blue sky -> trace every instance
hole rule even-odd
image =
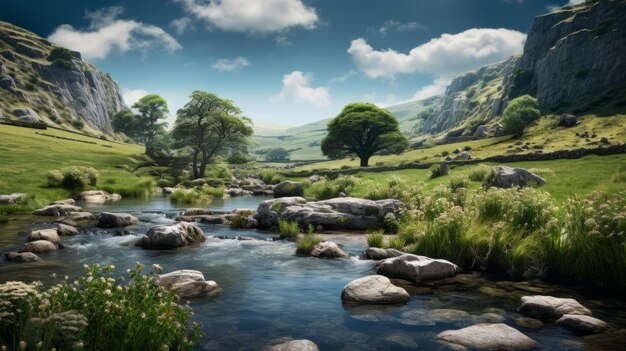
[[[261,124],[298,125],[336,115],[346,103],[357,101],[373,102],[383,106],[440,93],[452,77],[469,69],[495,62],[522,51],[525,36],[535,16],[548,12],[550,7],[566,5],[568,0],[210,0],[153,0],[149,1],[3,0],[0,4],[0,19],[28,29],[59,44],[82,52],[84,57],[118,81],[127,99],[131,102],[146,92],[160,94],[168,100],[172,114],[183,105],[193,90],[211,91],[234,101],[250,117]]]

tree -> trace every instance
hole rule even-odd
[[[132,107],[138,110],[139,114],[135,116],[135,127],[133,137],[144,144],[146,148],[145,154],[150,155],[154,155],[154,143],[159,137],[165,134],[166,122],[160,122],[165,119],[168,112],[168,108],[166,100],[157,94],[149,94],[138,100]]]
[[[526,127],[540,118],[541,114],[538,101],[530,95],[523,95],[510,101],[505,110],[502,118],[505,134],[512,134],[517,138],[521,137]]]
[[[355,155],[360,158],[360,167],[367,167],[369,158],[378,152],[383,152],[399,154],[408,149],[408,140],[400,131],[397,119],[388,111],[369,103],[355,103],[346,105],[341,113],[327,124],[328,135],[322,140],[321,148],[324,155],[331,158],[340,158],[349,155]]]
[[[194,178],[200,178],[204,176],[208,162],[217,156],[226,156],[235,153],[247,154],[249,138],[253,133],[250,119],[242,116],[239,108],[234,105],[232,101],[220,97],[211,93],[200,91],[193,91],[189,102],[182,108],[177,111],[177,117],[172,133],[176,148],[190,148]]]
[[[266,161],[280,162],[289,161],[290,159],[290,154],[286,149],[282,148],[275,148],[268,150],[268,151],[265,157]]]
[[[112,117],[111,122],[114,131],[123,133],[132,138],[133,138],[137,127],[136,125],[137,119],[135,115],[132,111],[128,110],[123,110],[118,112]]]

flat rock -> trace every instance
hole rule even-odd
[[[44,253],[54,251],[58,248],[56,244],[46,240],[36,240],[38,241],[33,241],[28,243],[24,245],[25,251],[35,253]]]
[[[179,270],[164,274],[159,276],[159,284],[168,290],[172,290],[182,299],[202,297],[219,288],[218,284],[214,281],[206,281],[203,274],[201,272],[193,270]]]
[[[418,348],[418,345],[408,334],[394,333],[385,337],[385,341],[390,344],[395,345],[401,348],[406,349],[414,349]]]
[[[75,200],[71,198],[67,198],[69,199],[64,199],[55,201],[49,204],[51,205],[66,204],[73,205],[75,204]]]
[[[593,317],[586,315],[565,314],[559,319],[555,322],[559,325],[576,331],[581,333],[588,334],[597,333],[605,331],[608,327],[607,323],[603,321]]]
[[[57,232],[59,236],[74,236],[79,234],[79,233],[78,229],[72,226],[60,223],[59,223],[57,228]]]
[[[145,236],[144,236],[138,241],[136,245],[148,249],[171,249],[207,241],[202,230],[194,225],[186,222],[181,222],[170,225],[159,225],[151,227]]]
[[[31,252],[20,252],[22,253],[14,252],[10,252],[6,254],[6,260],[22,263],[41,261],[41,258],[35,254]]]
[[[59,217],[64,216],[72,212],[81,212],[83,208],[68,204],[55,204],[53,205],[49,205],[43,208],[39,209],[34,212],[35,215],[44,216],[52,216]]]
[[[113,228],[124,227],[132,225],[139,223],[138,218],[129,214],[121,213],[115,213],[103,212],[98,215],[98,221],[97,226],[104,228]]]
[[[103,203],[107,201],[114,201],[118,200],[122,198],[122,196],[118,194],[112,194],[105,191],[99,190],[90,190],[88,191],[84,191],[79,194],[81,200],[90,203]]]
[[[591,311],[572,298],[558,298],[550,296],[538,295],[534,295],[532,296],[525,296],[521,298],[520,303],[519,310],[522,315],[535,318],[542,320],[560,319],[564,314],[591,315]]]
[[[315,245],[311,251],[310,255],[314,257],[327,258],[344,258],[350,256],[342,250],[337,243],[326,241]]]
[[[381,275],[372,275],[354,280],[344,287],[341,296],[343,302],[369,304],[396,304],[407,303],[410,299],[409,294],[403,289],[392,284],[388,278]]]
[[[59,242],[60,242],[60,238],[58,234],[56,229],[43,229],[39,230],[33,231],[27,236],[27,240],[32,242],[33,241],[44,240],[49,241],[54,243]]]
[[[365,256],[370,259],[375,260],[381,260],[389,258],[402,256],[407,253],[394,249],[387,249],[371,247],[365,251]]]
[[[305,339],[298,340],[294,340],[272,346],[269,350],[272,351],[319,351],[318,346],[313,342],[309,340]]]
[[[435,337],[438,339],[456,345],[473,349],[496,350],[528,349],[539,348],[539,344],[535,341],[517,330],[501,323],[495,324],[479,324],[457,330],[450,330],[442,332]]]
[[[379,266],[377,273],[392,278],[397,278],[402,279],[416,283],[426,280],[433,280],[451,277],[455,276],[459,270],[458,266],[446,260],[440,259],[432,259],[427,257],[410,254],[404,254],[404,255],[383,260]]]

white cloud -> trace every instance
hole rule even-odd
[[[182,17],[177,19],[176,19],[171,22],[169,25],[175,29],[178,35],[182,35],[186,30],[189,26],[192,20],[188,17]]]
[[[569,0],[567,3],[561,6],[557,5],[548,5],[547,7],[548,11],[552,12],[557,10],[561,8],[561,7],[570,6],[574,6],[582,3],[586,1],[587,0]]]
[[[270,102],[291,102],[299,104],[308,104],[318,108],[322,108],[330,106],[331,102],[330,100],[329,89],[326,87],[311,87],[310,85],[313,80],[313,77],[311,73],[304,73],[300,71],[294,71],[289,74],[283,76],[282,85],[282,89],[280,93],[270,98]]]
[[[126,52],[134,50],[146,51],[150,49],[162,49],[172,53],[181,48],[180,44],[171,36],[159,27],[130,20],[116,19],[124,10],[120,7],[111,7],[88,13],[84,16],[92,22],[86,31],[80,30],[66,24],[57,27],[48,38],[53,43],[81,52],[82,56],[88,59],[105,59],[112,51]]]
[[[260,33],[276,32],[293,27],[299,26],[309,29],[315,28],[318,21],[318,16],[315,9],[307,6],[300,0],[209,0],[208,2],[200,0],[174,0],[183,4],[184,10],[200,19],[205,20],[217,28],[228,31]]]
[[[346,73],[342,75],[335,77],[330,80],[330,82],[337,83],[342,83],[346,81],[357,74],[358,72],[354,70],[351,70]]]
[[[447,78],[439,78],[434,80],[432,84],[425,86],[419,89],[413,96],[413,100],[422,100],[433,96],[440,95],[444,93],[448,85],[450,84],[451,80]]]
[[[376,32],[382,35],[384,35],[391,30],[400,31],[400,32],[421,29],[426,29],[425,26],[417,22],[401,22],[393,20],[389,20],[385,22],[379,27],[377,28],[372,27],[368,28],[369,31]]]
[[[123,99],[127,106],[131,107],[135,102],[139,101],[139,99],[147,95],[148,95],[147,91],[142,89],[124,89],[123,92]]]
[[[239,69],[250,65],[249,61],[243,57],[237,57],[233,59],[219,59],[214,62],[212,66],[215,69],[221,71],[234,71]]]

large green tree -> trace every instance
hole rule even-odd
[[[166,114],[169,112],[166,100],[157,94],[148,94],[131,106],[139,111],[135,118],[133,134],[133,138],[143,143],[146,149],[146,154],[153,155],[155,151],[155,142],[159,137],[164,135],[167,123],[161,121],[166,118]]]
[[[193,91],[189,102],[182,108],[177,111],[177,118],[172,133],[176,148],[186,148],[190,150],[194,178],[200,178],[204,176],[207,164],[216,156],[227,156],[234,153],[247,154],[249,138],[253,133],[250,119],[243,116],[240,109],[231,101],[220,97],[214,94],[202,91]]]
[[[322,140],[321,148],[324,155],[331,158],[340,158],[349,155],[355,155],[360,158],[360,167],[367,167],[370,157],[377,153],[382,152],[400,154],[408,148],[408,139],[401,133],[397,119],[388,111],[369,103],[354,103],[346,105],[341,113],[327,124],[328,135]]]
[[[540,118],[541,114],[538,101],[530,95],[523,95],[510,101],[505,110],[502,119],[505,134],[512,134],[518,138],[522,136],[526,127]]]
[[[265,157],[266,161],[280,162],[289,161],[290,159],[290,153],[284,148],[275,148],[268,150],[268,151]]]

